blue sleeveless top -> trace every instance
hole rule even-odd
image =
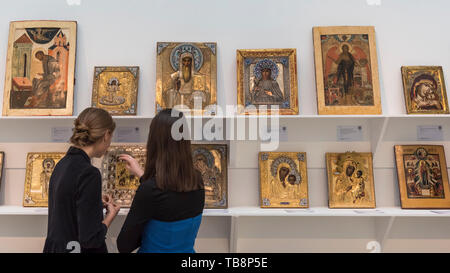
[[[152,219],[145,226],[142,238],[141,246],[138,253],[195,253],[194,246],[198,231],[202,218],[202,213],[197,216],[174,222],[165,222]]]
[[[184,253],[194,253],[194,244],[202,218],[205,197],[205,193],[203,189],[196,190],[188,192],[163,191],[158,188],[154,178],[146,180],[142,180],[136,192],[134,199],[120,233],[117,239],[117,247],[120,253],[129,253],[140,247],[138,253],[169,253],[173,252]],[[201,183],[201,177],[199,174],[199,183]]]

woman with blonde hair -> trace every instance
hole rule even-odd
[[[48,229],[44,249],[44,253],[60,253],[72,250],[71,245],[78,243],[82,252],[107,253],[105,238],[108,228],[119,211],[120,207],[116,205],[106,196],[102,199],[102,184],[100,171],[91,164],[91,159],[103,156],[111,144],[112,135],[115,128],[115,123],[109,113],[104,110],[96,108],[86,108],[74,122],[73,134],[70,140],[72,144],[67,153],[56,165],[50,179],[48,205]],[[107,214],[103,219],[103,210],[106,206]]]

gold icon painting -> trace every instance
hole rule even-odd
[[[111,146],[108,151],[104,156],[102,160],[101,172],[102,174],[102,182],[103,194],[109,194],[115,203],[123,207],[130,207],[132,203],[136,191],[140,183],[139,181],[139,177],[130,174],[126,167],[126,162],[119,160],[119,154],[128,154],[135,158],[138,161],[142,168],[145,168],[146,154],[146,148],[142,145],[125,145],[123,146]]]
[[[315,61],[318,110],[318,115],[327,114],[381,114],[381,106],[377,59],[374,27],[314,27],[313,32]]]
[[[76,43],[76,22],[62,21],[19,21],[10,23],[5,82],[3,106],[3,115],[9,116],[20,115],[72,115],[73,107],[73,95]]]
[[[449,112],[447,97],[442,67],[440,66],[405,66],[401,68],[402,73],[404,93],[407,112],[409,114],[448,114]]]
[[[328,182],[329,204],[329,208],[375,208],[376,204],[375,200],[372,159],[372,153],[362,153],[349,152],[345,153],[326,153],[326,158]]]
[[[450,195],[447,169],[445,155],[443,146],[439,145],[402,145],[394,147],[395,151],[398,180],[401,198],[401,204],[402,208],[408,208],[412,209],[421,208],[450,208]]]
[[[300,152],[259,152],[260,195],[261,208],[309,208],[308,193],[308,185],[307,170],[306,153]]]
[[[241,114],[256,114],[259,107],[262,106],[267,107],[267,114],[273,114],[271,108],[275,106],[278,108],[278,113],[282,115],[294,115],[298,114],[297,84],[297,64],[296,49],[255,49],[251,50],[237,50],[237,65],[238,99],[238,106],[247,107]],[[247,106],[256,106],[252,109]]]
[[[27,157],[25,182],[23,206],[26,207],[47,207],[48,205],[49,184],[52,173],[56,165],[65,155],[65,153],[60,153],[53,152],[49,153],[28,153]]]
[[[219,209],[228,207],[227,188],[227,167],[228,157],[226,144],[191,144],[194,167],[201,173],[204,184],[205,192],[205,209]]]
[[[217,79],[216,62],[217,47],[216,43],[193,43],[157,42],[157,64],[156,95],[156,112],[166,108],[173,108],[177,106],[187,109],[187,111],[193,114],[215,114],[215,106],[217,102],[216,93],[216,83]]]
[[[139,67],[94,67],[94,77],[92,95],[92,106],[95,107],[101,108],[107,111],[112,115],[136,115],[137,111],[138,80],[139,74]]]

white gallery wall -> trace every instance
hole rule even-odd
[[[379,241],[383,246],[383,251],[417,251],[450,252],[450,214],[430,212],[421,216],[399,214],[395,217],[388,213],[373,216],[358,212],[330,211],[323,215],[317,212],[327,207],[327,185],[324,152],[374,152],[374,170],[377,208],[401,208],[394,162],[393,145],[418,143],[415,129],[420,125],[440,125],[444,130],[442,139],[425,143],[444,145],[450,167],[450,116],[406,117],[400,67],[406,65],[442,65],[447,85],[450,86],[450,37],[447,30],[450,26],[450,1],[440,0],[225,0],[159,0],[155,1],[133,0],[17,0],[3,3],[0,13],[0,62],[6,63],[9,22],[19,20],[75,20],[78,24],[77,51],[75,77],[74,116],[90,105],[94,66],[140,66],[138,118],[117,119],[118,126],[135,126],[141,128],[140,140],[145,143],[149,123],[155,111],[156,57],[156,43],[166,41],[191,42],[217,42],[217,102],[222,107],[236,104],[236,49],[277,48],[297,48],[299,117],[280,119],[280,124],[288,127],[288,136],[280,145],[279,151],[307,151],[311,215],[302,216],[283,216],[272,213],[238,217],[210,215],[204,217],[196,247],[198,252],[368,252],[367,245],[370,241]],[[383,115],[379,117],[329,117],[317,116],[312,33],[312,26],[345,26],[375,26]],[[0,252],[40,252],[46,233],[47,216],[43,215],[21,215],[2,213],[2,207],[22,205],[26,153],[33,151],[65,151],[68,145],[51,143],[51,128],[58,126],[71,126],[73,118],[28,118],[16,119],[0,118],[0,149],[6,153],[4,177],[0,187]],[[258,169],[257,155],[260,150],[260,141],[231,141],[228,171],[229,207],[255,209],[259,206]],[[336,127],[340,125],[357,125],[363,127],[363,138],[356,142],[341,142],[336,139]],[[114,240],[124,219],[122,214],[114,224],[108,235],[108,248],[115,252]],[[4,84],[5,65],[0,65],[0,90]],[[0,109],[4,99],[0,95]]]
[[[77,56],[76,60],[75,115],[90,104],[94,66],[135,65],[140,66],[139,101],[139,115],[150,115],[154,113],[154,95],[156,76],[156,42],[161,41],[184,41],[201,42],[213,41],[218,43],[217,74],[218,103],[222,106],[236,103],[236,49],[271,48],[296,48],[298,57],[299,106],[301,114],[317,114],[312,37],[312,26],[366,25],[375,26],[383,110],[385,114],[405,113],[400,70],[401,65],[442,65],[446,76],[450,66],[449,38],[445,31],[449,24],[450,2],[443,0],[289,0],[268,1],[264,0],[238,0],[218,1],[196,0],[189,1],[175,0],[170,1],[160,0],[153,1],[132,0],[17,0],[3,4],[0,14],[2,21],[0,34],[4,41],[0,46],[1,56],[6,57],[9,22],[17,20],[76,20],[78,24]],[[5,74],[4,66],[0,66],[0,76]],[[82,4],[69,6],[67,2],[78,2]],[[382,2],[372,6],[366,2]],[[0,80],[0,86],[4,85],[4,76]]]

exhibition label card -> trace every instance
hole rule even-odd
[[[337,126],[337,141],[351,142],[352,141],[362,141],[363,139],[363,131],[362,126],[358,125],[354,126]]]
[[[52,127],[51,132],[51,138],[52,142],[59,143],[65,143],[69,142],[73,132],[71,127]]]
[[[272,141],[277,140],[281,142],[287,142],[288,140],[288,126],[284,125],[282,125],[277,128],[270,129],[270,133],[268,138],[265,138],[261,139],[261,142],[265,142],[266,143]]]
[[[140,142],[140,131],[138,127],[119,127],[116,129],[115,136],[115,142],[132,143],[136,143]]]
[[[443,139],[443,130],[441,125],[421,125],[417,126],[417,140],[420,141],[442,141]]]

